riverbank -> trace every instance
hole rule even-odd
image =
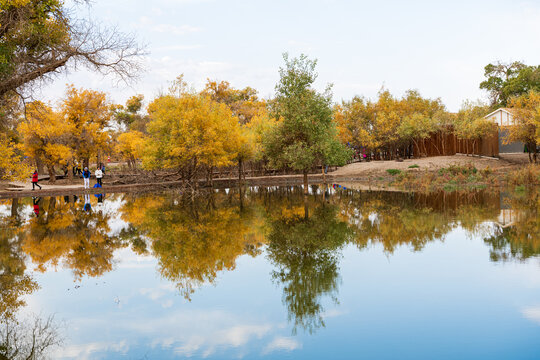
[[[499,159],[464,156],[446,156],[404,160],[400,161],[377,161],[353,163],[340,168],[326,175],[326,179],[320,174],[308,175],[309,184],[326,183],[353,183],[365,190],[376,190],[423,191],[494,187],[519,186],[519,180],[533,182],[540,179],[534,171],[540,168],[527,166],[526,154],[514,154]],[[91,188],[85,190],[82,184],[53,184],[41,183],[42,189],[33,191],[30,182],[6,182],[0,192],[0,198],[36,196],[51,196],[90,193],[138,192],[163,189],[181,188],[183,184],[181,180],[169,181],[149,181],[142,183],[129,183],[121,184],[114,176],[105,179],[103,188]],[[302,175],[278,175],[274,176],[248,177],[242,183],[248,186],[282,186],[303,184]],[[213,179],[213,187],[218,188],[238,187],[238,178]],[[208,187],[206,181],[200,180],[199,187]]]

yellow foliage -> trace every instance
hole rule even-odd
[[[529,93],[516,98],[512,98],[509,105],[512,109],[515,125],[508,127],[509,135],[507,141],[521,141],[530,144],[536,144],[540,143],[540,92],[530,91]]]
[[[21,180],[30,176],[30,168],[28,164],[24,162],[16,145],[7,138],[4,134],[0,134],[0,180]]]
[[[145,145],[145,138],[144,134],[138,131],[128,131],[130,132],[123,133],[118,136],[116,149],[125,159],[133,162],[137,159],[141,157],[143,149]]]
[[[72,143],[71,145],[74,150],[74,155],[79,159],[86,159],[96,154],[101,150],[106,149],[110,140],[109,135],[105,129],[108,125],[111,117],[111,108],[108,103],[105,93],[98,91],[81,89],[77,89],[71,84],[67,89],[65,98],[61,106],[61,110],[64,120],[72,125]]]
[[[59,114],[55,112],[47,105],[37,101],[32,103],[28,104],[26,121],[22,122],[19,126],[19,130],[23,138],[23,145],[26,155],[35,158],[41,158],[47,166],[51,167],[58,164],[65,164],[72,159],[72,153],[69,146],[74,130],[74,125],[70,122],[63,119]]]
[[[145,149],[143,164],[146,168],[168,168],[187,167],[196,168],[202,165],[209,167],[228,166],[237,156],[241,142],[240,127],[237,120],[226,105],[218,103],[203,95],[184,94],[179,97],[165,96],[156,99],[149,105],[148,110],[151,120],[147,127],[150,137]]]

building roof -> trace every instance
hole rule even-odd
[[[491,117],[491,116],[500,111],[502,111],[510,115],[514,115],[512,113],[512,109],[510,108],[500,108],[490,113],[483,118],[486,118]]]

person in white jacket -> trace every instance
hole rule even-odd
[[[102,168],[98,168],[95,172],[95,177],[96,175],[97,182],[101,188],[102,184],[103,173],[101,169]]]

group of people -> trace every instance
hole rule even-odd
[[[96,184],[95,187],[102,187],[102,181],[104,174],[105,170],[105,166],[101,163],[95,171]],[[84,169],[81,173],[83,180],[84,188],[86,189],[90,188],[90,183],[91,173],[88,167],[84,167]],[[32,189],[33,191],[37,186],[41,191],[42,187],[38,184],[39,180],[38,170],[36,169],[32,176]],[[75,175],[75,169],[74,172]]]

